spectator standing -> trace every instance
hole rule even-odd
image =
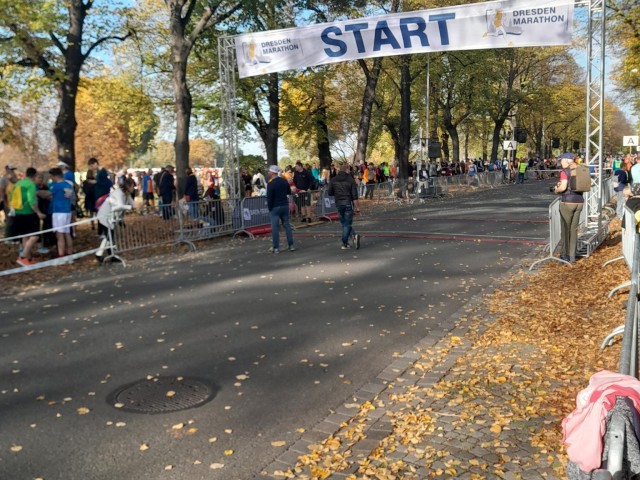
[[[632,165],[629,172],[630,178],[629,183],[640,183],[640,156],[637,156],[635,160],[635,164],[632,164]]]
[[[564,153],[561,159],[561,166],[560,179],[554,189],[555,193],[561,194],[560,207],[562,252],[560,258],[563,260],[572,262],[576,261],[577,233],[580,216],[584,203],[583,194],[580,192],[576,192],[571,189],[571,170],[576,168],[573,156],[569,153]]]
[[[29,266],[35,263],[32,259],[32,249],[38,239],[37,233],[40,228],[40,220],[44,220],[45,214],[39,210],[36,193],[36,185],[34,181],[37,172],[34,168],[30,167],[26,169],[26,176],[15,184],[11,193],[10,204],[14,206],[15,213],[14,222],[13,234],[17,236],[27,235],[22,240],[22,254],[17,258],[17,263],[23,266]]]
[[[18,179],[16,172],[16,167],[6,164],[4,174],[0,179],[0,209],[4,212],[5,228],[5,238],[13,237],[12,229],[13,217],[9,215],[10,208],[9,205],[9,197],[14,186]]]
[[[97,199],[95,195],[96,187],[95,176],[95,172],[91,169],[87,171],[85,180],[84,180],[82,185],[82,189],[84,196],[84,204],[85,210],[88,216],[92,218],[94,217],[97,211],[96,206],[96,201]],[[95,229],[94,223],[95,222],[91,221],[91,228]]]
[[[618,172],[617,171],[621,169],[623,164],[622,160],[619,155],[615,155],[617,156],[613,158],[611,166],[614,174]]]
[[[242,187],[243,195],[249,198],[252,194],[253,189],[252,184],[252,177],[246,168],[240,168],[240,179]]]
[[[334,164],[332,163],[331,162],[329,169],[329,178],[330,180],[336,176],[338,172]]]
[[[72,218],[72,204],[74,197],[73,185],[64,178],[61,168],[52,168],[49,172],[52,182],[50,187],[51,197],[50,207],[52,222],[52,227],[55,233],[57,246],[57,255],[60,257],[73,254],[73,242],[70,225]]]
[[[295,166],[293,177],[293,182],[296,189],[296,201],[299,213],[302,217],[302,222],[312,223],[311,212],[311,193],[309,192],[311,189],[313,178],[299,160]]]
[[[143,204],[146,210],[148,211],[153,207],[155,202],[154,195],[154,187],[153,172],[150,168],[142,177],[142,194]]]
[[[185,170],[186,179],[185,183],[184,198],[185,202],[187,202],[190,216],[194,219],[198,217],[198,184],[197,179],[193,172],[191,168],[187,167]]]
[[[523,184],[525,179],[525,173],[528,167],[528,163],[526,159],[519,159],[517,165],[517,169],[518,173],[517,178],[517,183],[519,184]]]
[[[172,165],[167,165],[159,181],[159,194],[162,201],[162,218],[166,220],[170,219],[173,215],[173,205],[175,188],[174,169]]]
[[[51,193],[42,173],[37,173],[35,179],[36,189],[36,193],[38,204],[38,209],[45,214],[45,218],[42,222],[42,230],[52,230],[52,215],[50,210],[51,198]],[[50,231],[43,233],[41,237],[42,245],[37,252],[41,254],[46,254],[50,253],[48,248],[56,245],[56,237],[54,231]]]
[[[109,172],[104,168],[100,167],[99,162],[96,158],[93,157],[89,159],[88,164],[89,169],[93,170],[95,175],[95,195],[96,200],[105,195],[108,195],[111,190],[113,183],[110,178]]]
[[[259,167],[254,175],[253,175],[251,183],[252,183],[253,193],[258,196],[263,196],[262,193],[265,188],[266,190],[266,180],[262,171]]]
[[[97,216],[98,224],[98,233],[103,237],[98,250],[95,255],[99,263],[104,262],[104,254],[106,249],[110,248],[110,254],[113,254],[109,241],[115,241],[115,234],[114,229],[116,225],[121,219],[124,212],[132,209],[133,205],[133,201],[131,194],[135,187],[134,182],[127,178],[124,178],[121,184],[117,186],[114,190],[99,208]]]
[[[291,193],[291,189],[288,181],[284,178],[279,176],[280,168],[276,165],[271,165],[268,170],[269,180],[267,184],[267,205],[270,213],[272,234],[272,246],[269,251],[275,254],[279,254],[279,225],[281,222],[284,227],[289,250],[294,251],[295,249],[291,226],[289,220],[289,202],[288,198]]]
[[[341,249],[345,250],[351,248],[348,240],[352,239],[356,249],[360,249],[360,243],[361,237],[356,232],[352,225],[354,212],[359,214],[358,190],[355,181],[352,176],[347,173],[349,166],[345,163],[340,165],[340,170],[336,177],[329,183],[328,195],[334,197],[339,216],[340,222],[342,226],[342,244]]]
[[[377,179],[375,167],[374,167],[373,163],[369,163],[365,169],[363,175],[363,180],[365,184],[365,198],[373,199],[374,188]]]
[[[474,184],[476,177],[477,172],[477,168],[475,164],[469,160],[467,160],[466,169],[467,167],[467,185],[470,186]]]
[[[621,162],[620,168],[614,171],[615,178],[614,179],[614,190],[616,193],[617,200],[616,207],[616,213],[618,218],[621,219],[624,213],[625,197],[624,190],[629,182],[627,168],[627,166]]]

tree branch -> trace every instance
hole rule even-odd
[[[53,32],[49,32],[49,35],[54,44],[60,51],[63,55],[65,55],[67,50],[61,42]]]
[[[89,48],[86,53],[82,55],[83,61],[87,59],[91,54],[94,49],[103,43],[108,41],[115,40],[123,42],[124,41],[131,36],[132,36],[133,32],[129,31],[126,35],[122,36],[109,36],[101,38],[92,44]]]
[[[191,48],[200,34],[206,29],[209,22],[213,16],[213,12],[210,7],[206,7],[205,11],[199,19],[190,35],[186,39],[190,48]]]
[[[183,25],[187,25],[189,22],[194,10],[197,3],[197,1],[195,0],[190,0],[190,2],[187,8],[187,10],[185,14],[182,18],[183,21]]]

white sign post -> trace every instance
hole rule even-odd
[[[506,151],[510,151],[517,150],[517,147],[518,143],[514,140],[510,140],[508,141],[504,141],[503,144],[503,149]]]
[[[631,152],[631,147],[635,147],[637,151],[638,148],[639,136],[623,136],[623,147],[629,147]]]

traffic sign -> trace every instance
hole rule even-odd
[[[639,136],[623,136],[623,146],[626,147],[638,147]]]
[[[517,150],[517,148],[518,142],[517,142],[514,140],[510,140],[508,141],[504,141],[503,144],[503,149],[506,151]]]

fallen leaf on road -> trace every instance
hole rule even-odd
[[[273,441],[272,443],[271,441],[271,446],[276,447],[281,447],[287,444],[286,443],[285,441]]]
[[[222,469],[224,466],[224,464],[220,463],[213,463],[210,465],[210,469],[216,470],[217,469]]]

